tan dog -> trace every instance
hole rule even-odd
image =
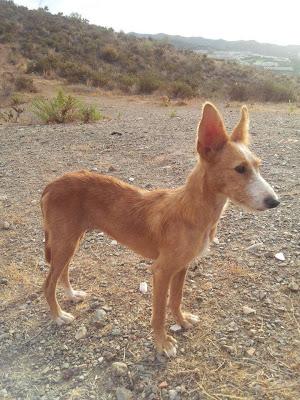
[[[228,199],[253,210],[264,210],[275,207],[279,204],[277,197],[270,185],[260,176],[258,168],[260,162],[248,149],[248,128],[249,122],[247,108],[242,106],[241,119],[231,136],[227,134],[220,114],[211,103],[205,103],[197,134],[197,148],[199,159],[183,186],[173,189],[161,189],[149,191],[132,186],[113,177],[82,171],[66,174],[48,185],[43,192],[41,203],[44,219],[46,260],[52,265],[45,283],[45,295],[53,317],[58,324],[69,323],[75,318],[60,308],[56,298],[56,287],[59,277],[69,297],[75,300],[80,300],[85,296],[85,292],[73,290],[69,281],[69,264],[82,236],[89,230],[99,229],[144,257],[155,260],[152,267],[153,275],[153,301],[152,326],[157,350],[171,356],[176,354],[176,340],[165,333],[165,324],[167,301],[176,322],[184,328],[190,328],[199,318],[181,310],[182,291],[188,264],[195,256],[204,251],[214,237],[217,225]]]

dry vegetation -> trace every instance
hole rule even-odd
[[[29,73],[40,74],[47,78],[60,77],[71,83],[79,83],[109,90],[118,90],[128,94],[143,94],[158,93],[174,98],[191,98],[196,96],[209,97],[219,97],[242,101],[248,100],[282,102],[295,101],[299,98],[300,88],[299,78],[282,75],[274,75],[268,72],[248,67],[244,67],[232,62],[215,61],[205,56],[198,55],[191,51],[181,51],[168,44],[149,39],[142,39],[90,24],[75,13],[67,18],[61,14],[53,15],[44,8],[32,11],[24,7],[14,5],[11,1],[0,0],[0,43],[11,46],[7,61],[12,65],[18,64],[21,55],[23,60],[22,68]]]

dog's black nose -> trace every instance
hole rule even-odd
[[[269,208],[273,208],[277,207],[280,203],[278,200],[272,197],[267,197],[264,201],[265,205]]]

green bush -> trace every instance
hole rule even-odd
[[[35,92],[37,91],[34,85],[33,80],[32,78],[27,76],[21,75],[22,76],[18,76],[15,81],[15,89],[18,91]]]
[[[102,114],[98,111],[94,105],[82,105],[80,109],[80,120],[85,123],[95,122],[103,118]]]
[[[152,93],[160,87],[161,83],[160,81],[155,75],[151,74],[145,74],[141,76],[140,76],[138,80],[138,92],[141,93],[146,94],[150,94]]]
[[[13,94],[11,97],[10,101],[10,105],[13,106],[18,106],[22,104],[26,103],[26,101],[23,97],[18,94]]]
[[[103,49],[101,53],[102,58],[106,61],[111,63],[117,61],[119,57],[118,52],[114,47],[110,45],[106,45]]]
[[[78,117],[78,102],[76,98],[70,95],[66,95],[63,91],[59,91],[57,95],[54,99],[50,100],[45,99],[41,98],[35,99],[32,104],[32,108],[35,115],[42,120],[45,124],[54,123],[65,123],[75,121]]]
[[[168,93],[171,98],[191,98],[196,96],[197,94],[195,90],[188,84],[182,81],[174,81],[169,85],[168,89]]]
[[[32,106],[33,113],[46,124],[55,123],[67,123],[77,121],[81,121],[85,123],[94,122],[103,118],[102,114],[98,111],[94,105],[82,105],[74,96],[65,94],[61,89],[53,100],[49,100],[42,98],[38,98],[33,101]]]
[[[256,92],[261,101],[270,102],[287,102],[291,101],[292,102],[296,101],[296,96],[292,87],[272,80],[266,80],[257,85]]]
[[[233,101],[244,101],[248,100],[250,96],[249,91],[249,87],[248,87],[244,84],[238,84],[236,83],[230,87],[229,92],[229,99]]]

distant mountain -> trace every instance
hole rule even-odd
[[[177,35],[168,35],[163,33],[155,34],[143,34],[131,32],[132,35],[143,38],[150,38],[167,42],[178,48],[182,49],[199,50],[211,52],[212,51],[223,51],[248,52],[255,53],[260,55],[278,57],[285,57],[290,58],[299,56],[300,52],[300,45],[292,45],[284,46],[266,43],[261,43],[253,40],[247,41],[228,41],[221,39],[216,40],[199,37],[185,37]]]

